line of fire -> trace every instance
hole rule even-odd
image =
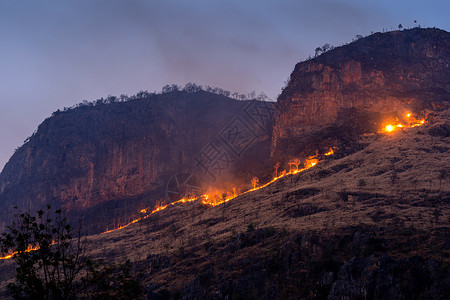
[[[266,187],[284,177],[297,174],[305,171],[316,166],[319,162],[318,154],[310,156],[303,162],[298,158],[288,161],[289,171],[285,170],[278,172],[279,164],[275,164],[275,176],[269,181],[260,185],[258,177],[253,177],[251,181],[251,188],[242,192],[238,192],[237,188],[233,187],[230,191],[226,191],[218,189],[209,189],[207,193],[200,195],[185,195],[182,199],[165,204],[157,204],[153,209],[147,208],[141,209],[139,213],[139,217],[123,225],[120,225],[112,229],[107,229],[102,234],[106,234],[123,229],[131,225],[147,218],[156,213],[166,209],[171,206],[198,201],[204,205],[211,207],[217,206],[230,201],[242,195],[256,191]],[[389,134],[397,131],[424,125],[427,119],[415,116],[409,112],[405,112],[403,116],[388,120],[382,123],[382,128],[377,132],[381,134]],[[339,149],[332,147],[322,156],[331,156]],[[0,258],[0,260],[9,259],[13,257],[18,252],[15,252]],[[29,246],[24,252],[29,252],[39,249],[39,246],[33,247]]]
[[[208,189],[208,192],[199,196],[193,195],[188,195],[176,201],[166,204],[158,204],[151,211],[149,207],[140,211],[141,216],[135,219],[130,222],[112,229],[108,229],[104,232],[102,234],[113,232],[127,227],[130,225],[147,218],[153,214],[163,210],[171,206],[183,203],[188,203],[196,201],[199,201],[203,204],[212,207],[228,202],[242,195],[261,189],[270,185],[285,176],[294,175],[307,170],[315,166],[319,163],[318,154],[308,157],[303,163],[299,158],[288,161],[289,171],[285,170],[278,172],[279,164],[276,164],[275,169],[275,176],[269,181],[260,185],[258,177],[253,177],[251,181],[251,188],[242,192],[237,192],[238,188],[234,187],[229,191],[226,191],[218,189]],[[399,129],[413,128],[425,124],[425,118],[419,118],[411,113],[406,111],[402,117],[397,117],[393,120],[388,120],[382,124],[382,128],[378,133],[389,133],[394,132]],[[327,152],[322,155],[326,156],[330,156],[334,154],[337,149],[335,147],[331,147]],[[299,167],[303,164],[303,167]]]

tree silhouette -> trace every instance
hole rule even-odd
[[[321,47],[317,47],[315,50],[315,57],[317,57],[320,53],[321,51],[322,53],[322,48]]]
[[[12,259],[17,263],[16,274],[16,281],[7,285],[14,298],[22,298],[24,294],[27,299],[71,299],[76,297],[76,286],[75,281],[87,262],[84,255],[85,245],[79,229],[76,236],[72,236],[72,227],[61,214],[61,210],[56,210],[53,215],[49,204],[46,211],[40,210],[35,218],[28,213],[16,214],[16,220],[7,229],[0,239],[0,246],[3,253],[13,253]]]
[[[251,183],[254,190],[259,183],[259,179],[257,177],[253,177],[251,181]]]
[[[167,85],[163,86],[162,91],[163,95],[165,93],[173,92],[182,90],[181,89],[180,86],[179,86],[175,84],[170,84],[172,85]]]
[[[296,166],[296,170],[299,170],[299,166],[301,163],[301,162],[298,158],[294,158],[296,159],[291,160],[290,164],[292,164]]]
[[[262,101],[267,101],[268,97],[264,92],[262,92],[258,95],[257,100]]]
[[[75,234],[72,233],[73,228],[62,214],[61,210],[52,211],[49,204],[45,210],[39,210],[36,218],[29,213],[15,213],[15,219],[0,238],[0,249],[3,254],[9,254],[17,265],[15,277],[15,281],[7,285],[13,299],[34,299],[38,300],[63,299],[138,299],[142,293],[141,285],[130,272],[132,267],[128,264],[122,265],[107,265],[100,261],[95,262],[89,259],[86,254],[87,245],[83,237],[81,222]],[[103,270],[108,270],[108,274],[97,276]],[[97,291],[102,291],[101,298],[96,297]]]
[[[202,90],[202,86],[194,83],[188,82],[183,89],[183,91],[185,91],[189,93],[193,93],[198,92]]]
[[[325,52],[331,49],[331,45],[328,43],[327,43],[323,45],[322,48],[322,52]]]
[[[299,168],[300,163],[301,165],[301,161],[297,158],[293,158],[295,159],[291,159],[288,163],[290,168],[290,172],[292,172],[292,166],[293,164],[296,168],[297,171]]]

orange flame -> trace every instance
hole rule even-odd
[[[279,176],[274,177],[273,179],[266,183],[258,186],[259,180],[255,177],[253,177],[252,182],[253,187],[250,189],[239,194],[234,186],[231,192],[222,192],[218,190],[215,190],[207,194],[202,195],[199,197],[192,196],[186,197],[166,205],[159,204],[148,214],[135,219],[128,223],[106,231],[100,234],[105,234],[126,228],[130,225],[147,218],[153,214],[166,209],[170,206],[180,203],[187,203],[196,201],[200,199],[202,204],[210,206],[216,206],[227,202],[241,195],[261,189],[266,187],[278,180],[286,176],[296,174],[304,171],[315,166],[319,161],[316,156],[309,156],[304,163],[304,167],[300,169],[298,168],[299,164],[296,166],[296,170],[291,170],[288,172],[284,169]],[[0,258],[0,260],[13,258],[12,257],[19,252],[15,252]],[[29,246],[25,252],[35,251],[40,248],[38,246],[34,247]],[[328,152],[323,155],[334,155],[334,149],[330,148]],[[149,210],[146,208],[140,210],[140,213],[145,214]]]
[[[417,119],[410,113],[406,113],[405,116],[405,124],[401,124],[401,123],[394,124],[390,123],[386,125],[383,125],[383,128],[379,131],[382,133],[389,133],[394,131],[398,129],[399,128],[411,128],[423,125],[425,123],[425,119]],[[397,117],[395,121],[399,121]]]
[[[334,153],[334,149],[332,148],[330,148],[328,152],[323,155],[328,156],[335,154]]]
[[[22,251],[26,253],[37,250],[40,248],[38,246],[32,247],[34,246],[29,245],[25,251]],[[12,258],[12,257],[20,252],[17,251],[15,252],[14,252],[10,254],[3,257],[0,257],[0,260],[4,260]]]
[[[164,205],[158,205],[148,214],[138,218],[126,224],[110,230],[107,230],[100,234],[104,234],[116,231],[127,227],[132,224],[144,219],[155,213],[163,210],[173,205],[180,203],[186,203],[201,200],[201,203],[208,206],[215,206],[220,205],[244,194],[264,188],[278,180],[286,176],[296,174],[304,171],[315,166],[319,161],[316,154],[316,156],[310,156],[305,160],[303,168],[299,169],[299,164],[297,165],[295,170],[290,170],[288,173],[285,169],[280,174],[280,175],[273,178],[267,183],[259,185],[259,180],[254,176],[252,180],[252,188],[239,194],[234,186],[230,191],[226,192],[217,190],[217,189],[209,191],[209,192],[198,197],[192,196],[183,198],[177,201]],[[325,155],[330,155],[334,154],[334,149],[332,147]],[[147,212],[147,209],[144,209],[139,212],[143,213]]]
[[[161,211],[165,209],[170,205],[174,205],[179,203],[183,203],[192,202],[198,199],[199,198],[196,197],[192,198],[183,198],[177,201],[164,205],[157,205],[150,213],[146,215],[133,220],[130,222],[115,228],[108,230],[100,234],[104,234],[116,231],[127,227],[130,225],[140,221],[147,218],[151,215],[157,212]],[[147,211],[148,210],[144,209],[139,212],[143,212],[143,210]]]

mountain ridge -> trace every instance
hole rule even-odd
[[[146,202],[152,214],[121,229],[88,236],[90,256],[116,262],[131,261],[135,272],[145,286],[147,299],[396,299],[445,299],[450,291],[450,218],[450,108],[449,33],[440,30],[415,28],[410,30],[378,33],[325,53],[314,59],[297,64],[276,105],[259,102],[236,102],[223,99],[222,109],[214,108],[198,111],[196,104],[189,107],[198,114],[193,125],[184,121],[193,116],[179,102],[177,93],[162,95],[175,104],[161,107],[152,115],[158,122],[153,131],[163,136],[174,134],[173,142],[161,138],[151,153],[160,155],[157,161],[172,168],[165,178],[156,176],[163,187],[173,174],[177,187],[181,175],[188,175],[193,166],[190,159],[211,154],[212,145],[231,146],[223,140],[233,132],[225,129],[248,128],[246,147],[235,148],[234,165],[226,170],[229,175],[220,187],[217,182],[210,182],[215,198],[225,200],[231,187],[237,186],[235,193],[254,188],[228,201],[202,203],[205,196],[165,207],[159,202]],[[143,193],[100,203],[83,212],[109,228],[122,224],[102,222],[120,211],[122,217],[132,211],[138,214],[143,204],[141,197],[149,201],[150,194]],[[143,136],[137,136],[126,150],[115,150],[115,163],[104,163],[105,169],[97,169],[98,174],[121,174],[133,179],[140,171],[139,159]],[[11,261],[0,262],[0,274],[4,287],[13,266]],[[297,173],[289,172],[293,167],[299,169],[308,157],[318,163]],[[129,127],[105,132],[117,135],[118,141],[127,136]],[[89,163],[98,160],[90,159],[80,177],[89,188]],[[99,159],[108,159],[107,148],[92,147]],[[28,151],[29,144],[18,151],[26,168]],[[128,108],[146,120],[141,106]],[[42,144],[53,143],[38,132],[32,139],[42,138]],[[280,174],[286,175],[259,190],[258,188]],[[55,150],[57,163],[64,164],[63,153]],[[272,117],[261,113],[260,107],[277,113]],[[217,99],[208,94],[202,94],[204,102]],[[120,124],[120,116],[111,122],[111,127]],[[93,135],[91,123],[83,132]],[[193,149],[179,153],[185,144]],[[264,126],[255,122],[265,116]],[[52,125],[44,125],[54,131],[59,127]],[[98,227],[94,232],[105,231],[106,227]],[[67,151],[65,159],[70,161],[71,154]],[[248,107],[258,108],[249,113]],[[203,168],[199,174],[208,175]],[[64,149],[64,138],[59,145]],[[17,174],[25,170],[18,167]],[[2,173],[0,183],[5,181]]]

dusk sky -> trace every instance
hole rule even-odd
[[[134,94],[141,90],[160,91],[163,85],[173,83],[183,85],[189,82],[220,87],[233,92],[246,93],[263,91],[274,101],[295,64],[313,54],[316,47],[329,43],[336,46],[349,42],[358,34],[365,35],[385,29],[391,30],[401,24],[405,27],[413,27],[415,19],[423,27],[436,27],[450,31],[450,1],[394,1],[330,0],[326,1],[276,0],[189,0],[163,0],[159,1],[119,0],[36,1],[0,0],[0,170],[26,137],[30,136],[40,123],[54,111],[87,100],[93,100],[110,95]]]

